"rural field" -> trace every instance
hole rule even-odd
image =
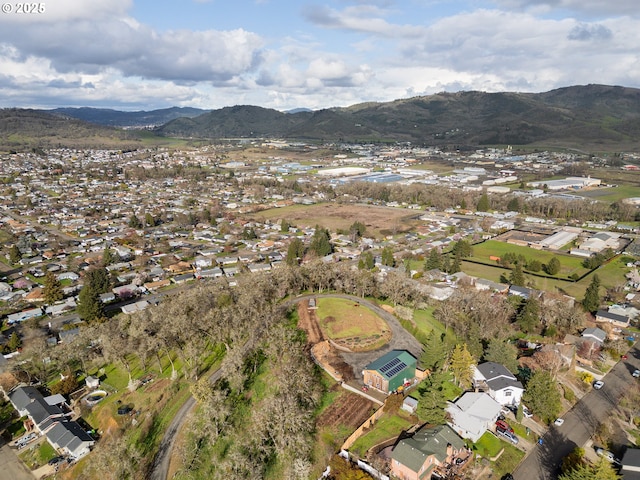
[[[585,292],[595,273],[600,279],[602,286],[606,288],[624,284],[626,280],[624,276],[629,269],[625,267],[625,263],[618,256],[610,262],[600,267],[593,273],[586,276],[578,282],[566,281],[558,279],[537,277],[525,273],[526,280],[531,283],[531,286],[536,289],[552,292],[561,292],[580,300],[584,297]],[[511,270],[497,266],[483,265],[462,261],[462,269],[466,274],[499,282],[501,275],[509,275]]]
[[[321,329],[326,337],[338,344],[346,347],[353,351],[363,351],[374,350],[383,346],[391,339],[391,330],[385,321],[372,311],[349,300],[337,298],[320,298],[318,302],[318,308],[316,312]]]
[[[312,227],[319,225],[333,232],[340,230],[347,231],[352,224],[357,221],[363,222],[367,229],[367,234],[379,237],[396,232],[409,231],[420,223],[417,219],[418,212],[414,210],[358,204],[359,205],[345,204],[323,203],[309,206],[301,205],[295,205],[282,208],[278,208],[252,213],[250,217],[261,220],[278,220],[285,219],[297,227]]]
[[[528,261],[535,259],[546,265],[554,256],[560,261],[561,269],[557,277],[562,278],[567,278],[574,273],[581,277],[589,271],[582,266],[583,258],[548,251],[532,249],[528,247],[510,244],[494,240],[489,240],[485,242],[473,245],[473,255],[470,259],[485,263],[489,265],[497,265],[496,261],[490,260],[491,255],[500,257],[509,252],[519,255],[523,255]]]

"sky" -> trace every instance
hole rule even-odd
[[[320,109],[369,102],[382,102],[442,92],[477,91],[542,92],[573,85],[602,84],[640,88],[640,8],[635,0],[316,0],[43,0],[36,12],[19,12],[21,3],[3,0],[0,18],[0,107],[49,108],[86,106],[127,110],[149,110],[174,106],[214,109],[236,105],[254,105],[281,110],[300,108]]]

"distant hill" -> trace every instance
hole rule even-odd
[[[342,108],[284,113],[275,110],[252,106],[235,106],[212,111],[190,119],[181,118],[169,122],[156,130],[160,135],[198,138],[253,137],[274,136],[295,139],[360,142],[379,141],[408,141],[414,144],[472,146],[494,144],[535,145],[625,149],[638,146],[640,139],[640,89],[598,85],[588,85],[563,88],[539,94],[466,92],[444,93],[380,103],[365,103]]]
[[[45,110],[42,112],[56,115],[60,115],[73,118],[100,125],[118,127],[136,127],[157,126],[162,125],[174,119],[185,117],[190,118],[206,113],[208,110],[186,107],[175,107],[146,111],[133,111],[133,112],[85,107],[79,108],[59,108],[51,110]]]
[[[139,126],[163,123],[145,135],[159,135],[153,141],[173,141],[165,137],[177,137],[189,139],[250,138],[274,137],[305,141],[358,142],[410,142],[416,145],[446,145],[456,148],[474,148],[478,146],[501,144],[576,148],[588,151],[608,150],[612,151],[637,150],[640,145],[640,89],[600,85],[587,85],[562,88],[543,93],[486,93],[477,91],[439,94],[379,103],[369,102],[346,107],[317,110],[298,109],[286,112],[254,106],[235,106],[209,111],[186,108],[174,108],[144,112],[122,112],[115,110],[84,108],[59,109],[52,111],[13,109],[0,110],[0,145],[4,150],[52,146],[91,147],[141,145],[138,133],[105,127],[101,125]]]
[[[60,147],[81,148],[101,147],[108,148],[114,147],[121,148],[129,144],[133,146],[136,142],[132,139],[131,135],[124,131],[92,124],[78,120],[54,115],[35,110],[9,108],[11,109],[0,109],[0,151],[22,151],[34,148],[56,148]]]

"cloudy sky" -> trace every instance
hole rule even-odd
[[[385,101],[440,92],[465,90],[539,92],[565,86],[593,83],[640,87],[640,10],[636,0],[135,0],[46,0],[40,3],[42,12],[18,13],[18,2],[0,0],[0,107],[52,108],[62,106],[90,106],[133,110],[183,106],[210,108],[247,104],[279,109],[345,106],[367,101]]]

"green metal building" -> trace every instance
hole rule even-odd
[[[415,376],[417,360],[415,357],[405,350],[393,350],[365,366],[363,372],[363,380],[366,385],[389,394],[397,390],[407,382],[411,382]]]

